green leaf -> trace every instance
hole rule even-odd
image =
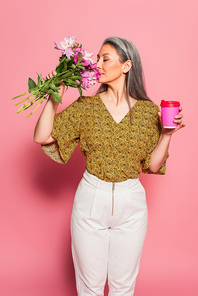
[[[57,74],[61,73],[64,67],[64,63],[60,63],[56,68],[56,70]]]
[[[68,80],[64,79],[62,81],[67,87],[67,81]]]
[[[74,75],[70,77],[70,79],[75,80],[81,80],[82,77],[80,76]]]
[[[65,56],[60,56],[59,59],[60,62],[64,60],[65,58]]]
[[[41,80],[41,86],[43,86],[45,81],[46,80]]]
[[[76,88],[78,87],[75,85],[69,84],[69,87]]]
[[[67,70],[68,66],[67,67],[67,62],[65,61],[64,60],[63,65],[62,72],[66,70]]]
[[[50,88],[55,91],[60,89],[60,87],[58,87],[53,83],[51,82],[49,85]]]
[[[41,89],[42,92],[47,93],[47,92],[49,89],[49,84],[45,83]]]
[[[54,92],[51,88],[48,92],[48,94],[53,96],[55,102],[59,102],[58,101],[61,103],[62,103],[62,99],[60,95],[56,92]]]
[[[61,77],[57,77],[54,81],[54,85],[57,86],[59,86],[62,81],[62,78]]]
[[[72,69],[76,69],[76,65],[72,64],[71,67]]]
[[[68,67],[71,67],[73,65],[74,57],[70,59],[67,63]]]
[[[37,72],[38,76],[38,81],[37,85],[40,87],[42,84],[42,73],[40,76]]]
[[[67,77],[72,75],[72,71],[71,70],[67,70],[58,74],[58,77],[62,76],[63,78],[63,76],[66,77]]]
[[[81,52],[79,52],[78,55],[78,60],[77,64],[81,62],[83,57]]]
[[[82,84],[74,80],[68,79],[66,80],[68,84],[73,85],[79,85]]]
[[[37,85],[33,88],[29,89],[29,93],[35,93],[38,89],[39,91],[39,87]]]
[[[74,71],[74,75],[80,76],[80,71]]]
[[[62,99],[60,95],[56,92],[53,93],[53,97],[56,103],[57,102],[60,101],[58,102],[62,103]]]
[[[82,97],[82,90],[79,86],[78,89],[78,90],[80,94],[80,97]]]
[[[29,90],[36,87],[36,83],[34,81],[34,79],[33,81],[30,77],[28,81]]]
[[[79,66],[81,65],[77,66],[79,68],[83,70],[85,70],[85,67],[83,66]]]

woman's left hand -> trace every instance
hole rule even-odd
[[[161,112],[158,112],[159,117],[160,119],[162,130],[162,136],[163,134],[166,135],[171,135],[180,129],[186,126],[184,125],[186,124],[182,123],[182,120],[183,116],[180,112],[182,111],[182,107],[179,107],[179,113],[176,117],[175,115],[175,119],[174,122],[177,123],[177,124],[176,128],[171,129],[167,129],[163,127],[162,120]]]

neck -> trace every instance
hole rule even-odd
[[[120,104],[124,102],[122,101],[127,101],[127,96],[125,80],[123,83],[119,84],[118,83],[114,84],[108,84],[108,88],[106,92],[106,94],[111,101],[115,103],[115,105],[119,105]]]

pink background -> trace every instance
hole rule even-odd
[[[135,43],[142,59],[148,94],[155,103],[160,104],[161,99],[170,100],[181,100],[186,128],[173,135],[169,153],[166,176],[142,175],[140,178],[147,192],[149,215],[148,231],[136,287],[135,296],[198,295],[198,261],[197,210],[198,206],[197,171],[197,113],[198,41],[197,36],[198,30],[198,5],[196,0],[167,0],[77,1],[22,0],[14,1],[4,1],[1,11],[1,106],[1,130],[0,243],[0,296],[76,296],[75,281],[70,244],[70,217],[75,191],[84,171],[85,160],[78,148],[66,165],[59,165],[46,156],[38,145],[33,142],[34,127],[41,111],[37,110],[29,119],[24,118],[30,113],[16,114],[18,107],[10,98],[27,91],[28,76],[36,80],[36,72],[45,75],[56,67],[60,53],[54,49],[54,40],[60,41],[66,36],[75,36],[85,49],[94,53],[95,59],[102,42],[106,37],[115,35],[129,39]],[[64,101],[59,111],[79,97],[77,89],[64,94]],[[98,87],[83,93],[91,96]]]

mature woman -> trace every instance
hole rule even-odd
[[[181,113],[174,119],[178,126],[174,129],[164,129],[161,124],[161,114],[158,107],[148,97],[144,88],[142,68],[140,58],[136,48],[132,42],[118,37],[110,37],[105,40],[98,54],[97,68],[101,74],[99,81],[101,85],[96,95],[91,97],[80,97],[59,114],[55,114],[59,103],[55,103],[52,97],[49,98],[36,125],[34,141],[41,144],[44,151],[53,159],[61,163],[66,163],[80,141],[81,152],[86,156],[86,170],[77,189],[74,201],[71,219],[72,252],[75,270],[77,290],[79,296],[96,295],[103,295],[106,279],[108,274],[109,295],[132,296],[134,292],[135,283],[139,268],[140,260],[147,228],[147,207],[145,191],[139,180],[140,170],[144,173],[164,174],[169,144],[173,133],[184,127]],[[64,87],[62,83],[58,92],[62,98],[64,91]],[[57,73],[54,71],[46,76],[49,78]]]

